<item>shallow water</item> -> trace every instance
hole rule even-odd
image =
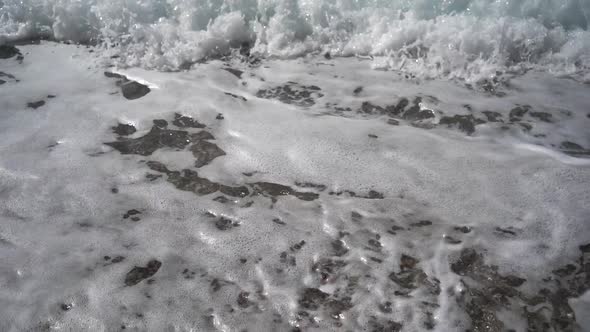
[[[185,331],[330,331],[465,331],[588,331],[589,281],[590,150],[588,85],[538,70],[515,76],[491,87],[443,79],[426,80],[398,71],[374,70],[374,61],[360,57],[328,59],[322,55],[291,59],[260,59],[253,64],[238,57],[195,63],[189,71],[161,72],[137,68],[106,67],[102,48],[42,42],[38,45],[17,46],[17,53],[1,61],[0,120],[0,330]]]

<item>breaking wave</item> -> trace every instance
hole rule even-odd
[[[235,48],[247,46],[251,54],[263,57],[290,58],[329,52],[333,56],[375,56],[374,67],[406,71],[420,77],[431,78],[441,77],[474,80],[491,77],[499,72],[539,69],[562,75],[576,75],[585,80],[590,79],[590,1],[579,0],[272,0],[0,0],[0,44],[42,38],[85,43],[97,43],[112,54],[116,53],[121,65],[163,70],[175,70],[204,58],[228,54]]]

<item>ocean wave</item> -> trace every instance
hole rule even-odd
[[[424,78],[459,78],[467,80],[479,80],[493,76],[500,72],[539,69],[562,75],[577,75],[588,80],[590,64],[590,1],[574,0],[437,0],[270,0],[1,0],[0,5],[0,44],[43,38],[84,43],[97,43],[110,52],[118,54],[119,65],[164,70],[175,70],[208,57],[229,54],[232,49],[247,45],[252,53],[264,57],[291,58],[328,52],[333,56],[369,55],[380,58],[373,63],[375,67],[405,71]]]

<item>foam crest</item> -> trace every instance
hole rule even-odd
[[[561,74],[578,74],[590,68],[588,22],[590,3],[577,0],[562,1],[558,0],[497,1],[475,0],[438,1],[426,0],[417,1],[283,0],[245,0],[241,1],[167,0],[118,1],[112,0],[4,0],[0,7],[0,43],[42,38],[88,43],[101,43],[109,52],[119,55],[119,64],[163,70],[177,70],[204,58],[229,54],[231,49],[246,44],[261,56],[290,58],[318,52],[328,52],[339,56],[368,55],[383,57],[375,66],[409,72],[420,77],[454,77],[471,80],[488,78],[497,71],[521,71],[537,68]]]

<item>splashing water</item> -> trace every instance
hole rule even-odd
[[[121,65],[163,70],[174,70],[203,58],[229,53],[231,49],[246,44],[260,56],[291,58],[319,52],[338,56],[369,55],[379,57],[374,67],[406,71],[424,78],[446,77],[473,80],[489,77],[499,71],[521,71],[533,68],[561,74],[578,75],[587,80],[590,63],[590,34],[587,29],[590,15],[590,2],[581,0],[520,1],[458,0],[429,1],[335,0],[140,0],[4,0],[0,5],[0,43],[42,38],[79,42],[101,42],[107,49],[120,55]]]

